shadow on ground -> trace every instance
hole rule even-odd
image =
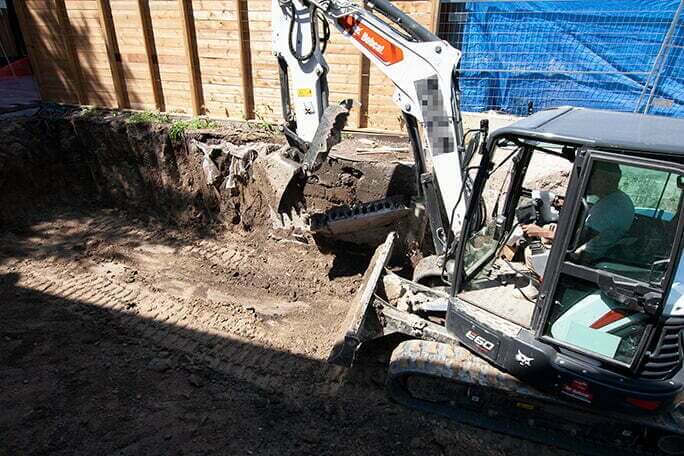
[[[330,256],[256,232],[253,237],[237,234],[227,248],[213,218],[229,201],[212,199],[202,178],[201,159],[170,143],[166,130],[83,118],[31,119],[0,127],[0,340],[0,454],[107,454],[274,454],[558,454],[545,448],[409,411],[390,403],[383,394],[383,360],[370,350],[359,369],[349,372],[329,366],[322,361],[331,334],[341,321],[368,260],[364,255]],[[265,299],[269,317],[256,318]],[[282,330],[275,342],[263,335]]]
[[[0,434],[2,438],[0,454],[350,454],[493,454],[508,453],[516,442],[505,438],[485,450],[481,433],[397,407],[386,400],[378,386],[363,380],[344,379],[337,372],[319,361],[238,342],[209,333],[191,332],[179,325],[141,318],[128,309],[105,308],[84,300],[63,298],[49,293],[49,283],[37,277],[26,278],[17,273],[0,274],[0,377],[3,383],[0,393]]]

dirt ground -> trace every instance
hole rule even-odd
[[[413,454],[556,455],[558,450],[485,431],[402,408],[388,401],[383,391],[383,347],[372,347],[362,356],[361,367],[348,371],[324,363],[370,256],[368,251],[352,249],[323,253],[315,243],[304,244],[272,233],[261,208],[250,205],[252,213],[247,224],[244,201],[208,194],[201,179],[199,158],[169,142],[160,129],[136,132],[144,139],[116,150],[108,146],[136,133],[116,122],[105,131],[104,121],[84,125],[82,119],[32,119],[0,127],[0,365],[0,455],[31,454],[244,454],[255,455],[310,454]],[[235,143],[264,139],[259,131],[231,137]]]

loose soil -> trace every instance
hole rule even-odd
[[[488,454],[562,454],[554,449],[491,433],[399,407],[388,400],[383,393],[385,347],[372,347],[363,353],[359,368],[344,370],[324,363],[369,260],[368,248],[323,251],[313,242],[303,243],[272,233],[267,211],[256,194],[226,195],[204,184],[200,157],[183,144],[173,144],[163,126],[134,126],[108,113],[85,118],[71,113],[51,114],[4,122],[0,128],[0,427],[0,455],[31,454],[274,454]],[[193,132],[189,137],[240,144],[274,140],[268,133],[250,128],[226,128],[219,132]],[[356,182],[348,198],[367,184]]]

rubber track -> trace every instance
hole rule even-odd
[[[447,417],[466,424],[545,444],[551,444],[560,448],[593,456],[602,456],[619,452],[626,456],[638,456],[655,454],[651,450],[622,446],[612,446],[605,442],[597,442],[583,439],[579,435],[574,436],[569,432],[531,426],[526,421],[512,414],[508,416],[507,405],[496,406],[496,399],[483,398],[477,393],[478,400],[488,404],[494,403],[496,416],[488,412],[493,409],[490,404],[487,410],[472,410],[462,406],[441,402],[433,402],[413,397],[403,383],[412,376],[425,376],[451,382],[456,381],[462,384],[482,385],[486,388],[492,388],[502,391],[504,395],[516,395],[510,397],[529,397],[533,401],[544,401],[545,395],[524,385],[511,376],[502,372],[463,348],[441,343],[421,340],[411,340],[398,345],[391,357],[388,373],[388,384],[391,397],[402,405]],[[549,417],[537,419],[533,417],[528,420],[542,422]]]
[[[340,382],[340,369],[322,362],[256,345],[248,338],[226,332],[214,324],[214,320],[199,306],[191,307],[171,297],[117,284],[91,273],[83,273],[63,281],[54,278],[46,279],[45,269],[23,273],[18,285],[23,288],[47,294],[49,301],[57,305],[69,304],[68,310],[82,317],[93,319],[102,317],[101,311],[107,311],[125,330],[132,330],[163,348],[183,352],[191,359],[223,374],[252,383],[267,391],[295,399],[314,396],[324,398],[334,395],[340,387],[355,389],[366,397],[373,392],[366,389],[368,385],[357,385]]]

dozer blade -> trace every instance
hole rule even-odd
[[[353,300],[342,326],[342,333],[336,341],[328,359],[329,363],[350,367],[353,362],[356,351],[363,342],[379,335],[377,326],[370,323],[372,300],[375,290],[390,257],[397,237],[396,233],[392,232],[388,234],[384,243],[377,248],[365,273],[362,283]]]
[[[298,191],[291,189],[300,186],[299,180],[299,176],[302,172],[301,165],[283,156],[281,152],[274,152],[264,157],[259,157],[253,164],[253,174],[256,184],[266,198],[269,205],[276,213],[285,212],[287,205],[292,203],[299,195],[297,195]]]

